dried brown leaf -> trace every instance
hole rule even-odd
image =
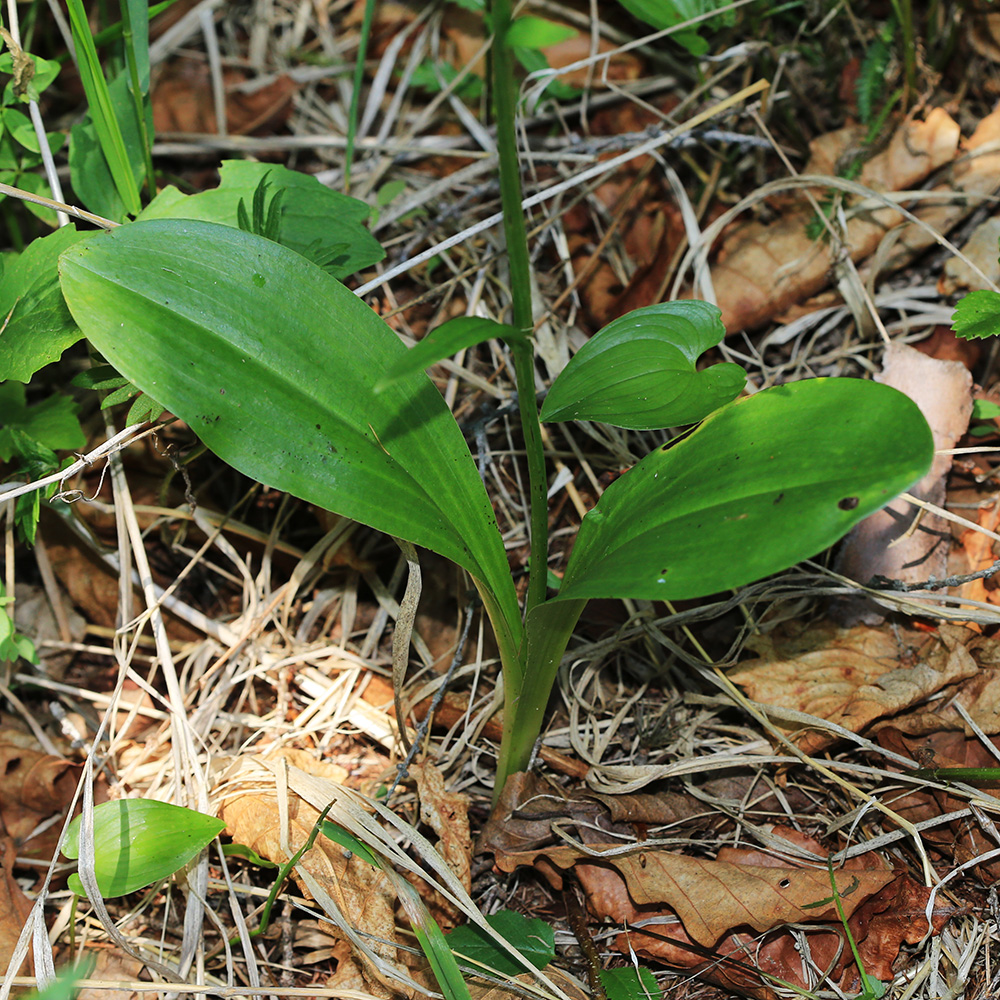
[[[724,241],[711,275],[727,332],[757,327],[828,285],[835,257],[829,242],[812,239],[806,229],[815,212],[806,203],[799,208],[786,210],[775,223],[748,222],[732,230]],[[879,192],[909,189],[955,157],[960,136],[959,127],[943,109],[935,108],[924,121],[907,121],[896,130],[886,149],[866,162],[858,182]],[[845,243],[853,260],[862,260],[874,251],[886,232],[902,220],[900,213],[888,207],[856,215],[848,221]],[[812,143],[812,157],[803,174],[835,174],[839,159],[857,139],[853,131],[840,130]]]
[[[874,720],[893,716],[917,705],[944,688],[976,675],[979,667],[965,646],[976,634],[959,626],[943,625],[935,635],[890,631],[861,626],[845,630],[826,623],[787,638],[777,634],[753,641],[761,656],[740,666],[729,675],[753,700],[802,712],[830,721],[853,732],[863,732]],[[797,744],[809,754],[836,742],[836,736],[826,731],[783,723],[783,728],[794,733]],[[912,664],[900,664],[907,641],[920,650]]]
[[[17,851],[11,837],[1,837],[0,842],[0,968],[6,971],[15,949],[19,936],[30,913],[32,904],[16,881],[13,875],[13,866]],[[29,972],[31,968],[30,952],[25,961]],[[18,974],[19,970],[12,970],[13,974]],[[21,970],[26,968],[22,962]]]
[[[275,770],[285,764],[290,772],[296,769],[336,783],[342,781],[346,773],[338,765],[316,760],[306,751],[287,748],[264,756],[247,756],[236,759],[226,770],[219,791],[224,792],[219,813],[234,841],[248,845],[261,856],[278,864],[284,863],[308,838],[319,817],[319,811],[288,787],[286,802],[280,805]],[[382,957],[392,962],[397,960],[395,921],[395,893],[385,873],[321,835],[299,863],[335,901],[340,911],[357,931],[371,936],[371,947]],[[369,989],[385,996],[388,992],[376,971],[362,963]],[[287,829],[283,829],[283,812],[287,817]]]
[[[949,452],[966,432],[972,411],[972,375],[961,362],[937,360],[906,345],[893,342],[885,352],[883,370],[876,380],[900,390],[917,403],[931,428],[936,452],[930,471],[908,492],[940,507],[945,502],[945,480],[954,460]],[[899,499],[859,523],[845,539],[838,558],[837,570],[860,582],[867,582],[876,574],[906,583],[947,575],[950,533],[948,524],[942,518],[925,513],[914,530],[910,530],[916,513],[910,504]],[[836,604],[836,617],[845,626],[861,622],[874,625],[884,619],[884,610],[863,598],[854,598]]]

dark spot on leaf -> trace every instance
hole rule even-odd
[[[777,504],[781,502],[784,496],[784,492],[778,494],[776,498],[773,500],[773,504]]]
[[[855,496],[845,497],[838,502],[838,507],[842,510],[852,510],[858,507],[859,503],[859,498]]]
[[[319,431],[321,430],[321,426],[318,422],[315,426],[316,430]]]
[[[226,390],[223,388],[221,388],[219,389],[220,395],[224,395],[226,394]]]

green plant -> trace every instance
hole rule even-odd
[[[186,808],[150,799],[120,799],[99,804],[93,810],[95,875],[102,898],[113,898],[135,891],[174,874],[200,853],[225,827],[223,821]],[[70,823],[63,848],[64,855],[71,859],[80,858],[81,815]],[[69,887],[79,895],[85,895],[79,874],[69,875]]]
[[[914,403],[891,388],[860,380],[820,379],[767,389],[740,400],[745,375],[733,364],[698,370],[698,358],[724,336],[717,309],[700,302],[669,303],[639,310],[601,330],[555,381],[540,417],[546,420],[599,419],[627,427],[663,428],[702,421],[696,429],[657,449],[611,486],[584,520],[558,594],[547,598],[547,479],[534,386],[531,280],[515,133],[514,30],[509,0],[492,4],[494,98],[512,303],[510,324],[467,319],[444,326],[409,354],[384,322],[337,280],[374,253],[359,219],[343,223],[343,251],[302,235],[359,205],[291,172],[248,164],[227,166],[220,190],[187,198],[167,188],[141,215],[139,221],[59,245],[59,282],[74,337],[85,335],[124,378],[184,419],[210,449],[249,476],[443,555],[470,572],[498,637],[505,688],[504,730],[496,786],[528,763],[559,664],[587,600],[598,596],[664,600],[699,597],[751,582],[822,550],[925,473],[934,452],[930,431]],[[528,473],[532,558],[524,607],[520,608],[492,507],[462,433],[423,368],[444,356],[494,336],[506,344],[514,364]],[[277,212],[266,204],[267,183],[282,193]]]

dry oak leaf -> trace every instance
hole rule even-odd
[[[0,819],[6,832],[20,844],[28,837],[41,821],[65,810],[74,796],[80,767],[73,762],[13,743],[3,739],[0,743]]]
[[[572,868],[585,889],[588,904],[596,915],[632,925],[668,908],[678,916],[688,936],[703,947],[713,947],[724,935],[745,927],[761,933],[786,923],[838,920],[828,869],[776,867],[708,860],[652,849],[600,857],[566,846],[496,858],[499,869],[509,873],[519,866],[544,864],[543,870],[558,889],[562,887],[559,871]],[[836,871],[834,877],[848,915],[864,900],[878,892],[896,877],[894,872],[881,868],[859,871]],[[620,849],[620,845],[605,845],[604,849]]]
[[[804,199],[800,207],[783,212],[780,219],[770,224],[753,221],[734,228],[726,237],[710,272],[727,332],[758,327],[829,284],[836,253],[827,240],[812,240],[806,230],[815,213]],[[942,108],[930,110],[925,121],[906,121],[896,130],[885,150],[868,160],[857,182],[880,193],[911,189],[935,170],[954,159],[960,136],[959,126]],[[871,255],[887,232],[904,218],[893,208],[879,208],[856,215],[848,220],[844,243],[852,260],[859,261]],[[839,158],[856,140],[856,130],[845,129],[820,138],[811,144],[812,157],[802,172],[806,175],[835,175]]]
[[[307,751],[285,748],[267,754],[235,758],[222,773],[212,795],[221,803],[217,812],[234,841],[247,845],[263,857],[281,865],[307,840],[319,817],[319,810],[295,792],[297,774],[304,773],[332,785],[342,782],[346,772],[337,765],[315,759]],[[299,864],[335,902],[340,912],[355,930],[370,937],[371,948],[382,958],[394,964],[397,960],[395,920],[394,916],[396,895],[386,874],[320,834],[313,848],[304,854]],[[386,997],[391,991],[377,971],[366,964],[362,965],[369,990]],[[283,802],[279,803],[279,785],[276,772],[282,772],[288,777],[281,782]],[[326,801],[336,797],[331,786]],[[300,880],[300,887],[309,894]]]
[[[6,971],[13,955],[21,932],[30,913],[32,904],[14,878],[12,870],[17,850],[11,837],[2,837],[0,841],[0,970]],[[30,950],[25,960],[31,970]],[[16,969],[11,971],[16,975],[20,970]]]
[[[792,637],[776,635],[753,639],[753,646],[761,654],[758,659],[742,663],[728,675],[753,701],[806,713],[859,734],[877,719],[894,716],[919,704],[946,687],[975,676],[980,668],[965,646],[976,634],[960,626],[942,625],[935,635],[858,626],[844,630],[828,623],[810,628]],[[811,754],[836,742],[839,736],[822,728],[779,721],[782,728],[792,732],[800,749]],[[900,665],[906,643],[920,650],[913,665]]]

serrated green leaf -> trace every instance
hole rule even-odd
[[[512,326],[481,317],[457,317],[436,328],[395,362],[375,386],[375,391],[379,392],[406,376],[423,371],[444,358],[450,357],[464,349],[495,338],[507,340],[524,339],[524,334]]]
[[[931,432],[919,409],[907,396],[885,385],[853,379],[815,379],[772,388],[724,407],[678,443],[654,451],[610,486],[583,521],[556,601],[603,597],[682,599],[702,597],[745,584],[786,568],[832,545],[860,520],[883,506],[923,476],[930,467],[934,449]]]
[[[1000,294],[991,290],[977,290],[969,293],[957,302],[952,318],[952,328],[955,335],[964,339],[980,339],[1000,333]]]
[[[318,505],[443,554],[471,572],[481,585],[503,644],[515,645],[520,627],[519,612],[494,514],[463,436],[441,396],[423,374],[412,375],[376,396],[373,383],[406,351],[393,330],[341,283],[291,250],[231,227],[180,220],[139,222],[88,238],[63,255],[60,264],[63,292],[79,327],[117,370],[188,423],[208,447],[245,474]]]
[[[141,391],[132,384],[126,380],[126,383],[113,391],[101,402],[101,409],[104,410],[128,401]]]
[[[243,228],[253,231],[253,224],[246,206],[252,205],[261,181],[268,182],[280,193],[278,242],[326,268],[336,277],[343,278],[382,259],[385,252],[365,226],[370,210],[364,203],[326,187],[313,177],[281,166],[244,161],[223,161],[220,171],[220,184],[218,188],[191,196],[182,195],[176,188],[166,187],[142,212],[140,219],[188,219],[212,222],[239,228],[239,204],[243,203],[246,224]]]
[[[69,224],[42,238],[33,240],[24,253],[8,257],[0,281],[0,367],[0,380],[15,380],[27,383],[38,369],[60,357],[63,351],[82,337],[65,304],[59,284],[57,261],[61,252],[87,235]]]
[[[599,331],[581,348],[554,382],[539,414],[543,421],[592,420],[632,429],[658,429],[696,422],[737,396],[746,384],[745,371],[738,365],[723,362],[698,372],[696,364],[701,354],[721,341],[725,333],[718,308],[705,302],[695,300],[656,304],[630,312]]]
[[[544,969],[555,957],[554,932],[551,926],[539,918],[529,918],[515,911],[502,910],[486,917],[487,923],[523,955],[537,969]],[[448,933],[446,939],[450,948],[459,958],[495,971],[512,978],[526,971],[519,963],[481,928],[473,924],[465,924]]]
[[[163,412],[164,407],[147,393],[141,393],[131,406],[126,416],[126,426],[146,421],[152,421]]]
[[[571,27],[531,15],[525,15],[514,20],[507,33],[507,42],[510,47],[521,47],[529,49],[543,49],[575,36],[579,33]]]
[[[121,799],[98,804],[94,810],[95,873],[102,898],[112,898],[132,892],[172,875],[199,854],[226,826],[222,820],[183,807],[148,799]],[[79,859],[79,840],[82,818],[78,816],[70,823],[63,852],[70,859]],[[84,890],[77,874],[69,877],[69,888],[82,895]]]

